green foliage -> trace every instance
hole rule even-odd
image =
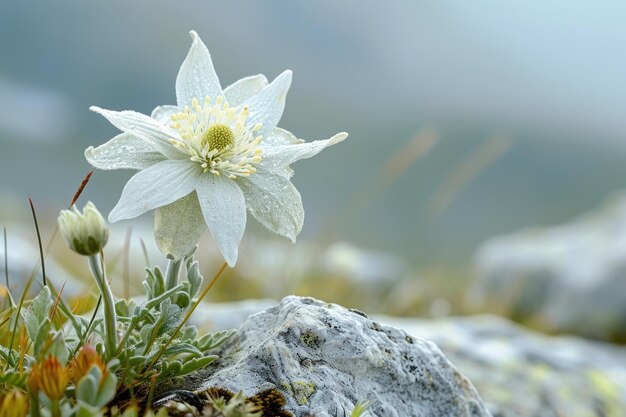
[[[88,318],[75,315],[49,282],[32,301],[24,298],[22,310],[11,304],[6,304],[0,314],[0,322],[8,329],[0,339],[0,395],[16,388],[29,393],[32,416],[44,415],[73,416],[165,417],[166,411],[144,411],[123,399],[134,398],[137,392],[148,392],[148,388],[161,381],[186,375],[210,364],[218,358],[212,352],[232,335],[232,330],[199,335],[198,329],[183,322],[202,286],[203,279],[192,253],[184,259],[185,279],[168,290],[162,271],[157,267],[148,270],[143,283],[146,293],[145,301],[140,303],[132,299],[113,300],[111,311],[116,325],[113,345],[109,343],[110,334],[104,318],[95,314]],[[65,396],[58,401],[45,397],[42,384],[65,384]],[[59,376],[52,378],[41,376],[52,371],[41,363],[53,355],[61,367],[53,370]],[[257,414],[237,414],[237,410],[250,408],[227,402],[224,406],[231,417],[246,416],[255,417]],[[87,344],[93,346],[91,356],[79,354]],[[106,281],[105,270],[94,271],[101,283]]]
[[[50,333],[51,327],[51,322],[49,314],[54,302],[52,299],[50,289],[46,286],[41,291],[37,297],[33,300],[28,308],[24,312],[24,323],[33,346],[34,356],[38,357],[43,343]]]
[[[103,372],[98,366],[92,366],[88,374],[81,378],[76,389],[76,398],[79,406],[89,409],[101,409],[107,405],[113,398],[116,392],[117,378],[111,373],[107,371]]]
[[[351,417],[361,417],[365,415],[364,413],[371,407],[372,403],[371,401],[359,401],[355,406],[351,414]]]

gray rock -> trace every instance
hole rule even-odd
[[[451,417],[490,416],[470,382],[450,363],[433,343],[407,335],[404,331],[376,322],[360,312],[308,298],[291,296],[285,298],[279,305],[249,317],[233,338],[219,349],[220,358],[216,364],[189,377],[176,387],[198,392],[214,387],[224,388],[234,391],[243,390],[248,397],[267,389],[275,389],[284,393],[287,401],[285,408],[298,417],[313,415],[323,417],[348,415],[359,400],[374,400],[370,415],[380,417]]]
[[[494,417],[622,417],[626,408],[626,348],[599,342],[594,342],[577,337],[547,336],[527,330],[507,320],[493,316],[478,316],[469,318],[455,318],[435,320],[423,320],[380,317],[381,321],[403,328],[411,335],[423,337],[436,343],[454,365],[472,381]]]
[[[528,230],[489,240],[477,251],[476,262],[477,279],[468,296],[469,307],[477,311],[501,314],[549,332],[569,332],[589,337],[626,342],[626,223],[626,196],[622,195],[613,199],[605,208],[565,225],[541,229]]]

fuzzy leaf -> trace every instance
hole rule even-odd
[[[52,299],[50,290],[46,285],[41,291],[24,312],[24,320],[29,337],[33,343],[34,347],[35,355],[37,355],[43,341],[50,327],[49,312],[54,302]]]
[[[199,265],[197,261],[193,261],[193,259],[188,260],[193,262],[187,262],[187,278],[190,285],[189,290],[189,296],[193,299],[198,293],[202,285],[203,280],[203,276],[201,274],[199,270]]]
[[[213,355],[211,356],[207,356],[193,359],[185,362],[178,375],[179,376],[187,374],[197,370],[204,367],[208,365],[217,359],[218,359],[218,356]]]
[[[97,397],[98,391],[99,380],[96,375],[95,375],[90,372],[83,377],[80,381],[76,390],[76,395],[77,399],[86,403],[87,404],[95,406],[95,402]]]
[[[212,333],[208,333],[198,340],[194,341],[194,345],[202,351],[206,353],[207,352],[218,347],[228,340],[236,331],[231,329]]]

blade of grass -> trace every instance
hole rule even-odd
[[[124,247],[123,270],[123,290],[124,298],[127,299],[130,297],[130,258],[129,254],[130,248],[130,243],[132,232],[132,228],[129,227],[125,239]]]
[[[26,332],[26,328],[24,324],[22,324],[20,331],[20,353],[18,363],[18,368],[22,373],[23,369],[23,364],[27,349],[28,349],[29,345],[27,336]]]
[[[147,401],[146,404],[146,409],[148,410],[151,408],[155,390],[158,375],[154,374],[156,375],[152,375],[151,379],[150,388]]]
[[[9,272],[8,265],[8,253],[7,236],[7,232],[6,227],[3,228],[4,232],[4,266],[5,278],[5,282],[7,289],[10,294]]]
[[[19,321],[20,314],[26,298],[28,292],[31,286],[35,276],[36,272],[33,271],[30,276],[26,284],[23,292],[21,296],[17,311],[16,310],[15,321],[11,335],[9,347],[9,358],[12,363],[12,356],[11,352],[13,351],[13,347],[15,336],[17,332]],[[15,367],[17,364],[10,363],[10,365]]]
[[[50,319],[53,324],[54,322],[54,318],[55,318],[59,302],[61,298],[61,295],[63,291],[67,281],[64,281],[60,290],[57,296],[56,297],[55,302],[52,309],[50,313]]]
[[[9,299],[11,307],[15,307],[15,303],[12,296],[10,286],[9,270],[8,261],[8,252],[7,235],[7,231],[6,227],[3,228],[4,234],[4,263],[5,281],[7,289],[7,292]]]
[[[444,212],[447,208],[463,189],[474,180],[493,163],[509,151],[513,144],[507,136],[497,135],[479,144],[470,154],[467,158],[452,171],[435,192],[427,204],[428,213],[432,216],[436,216]]]
[[[92,169],[85,177],[82,181],[73,198],[69,207],[73,205],[80,196],[91,177],[93,171]],[[54,229],[50,238],[47,243],[44,258],[48,254],[51,246],[58,233],[58,223]],[[41,259],[38,264],[33,268],[32,274],[36,274],[41,266],[43,268]],[[45,279],[45,273],[44,276]]]
[[[42,272],[42,278],[43,286],[47,286],[46,279],[46,274],[43,248],[41,240],[41,236],[37,218],[33,202],[30,195],[28,199],[32,214],[36,231],[40,255],[40,259]]]
[[[402,146],[387,159],[372,181],[363,189],[350,195],[348,200],[328,219],[323,227],[318,230],[318,239],[327,240],[338,230],[338,226],[354,216],[354,213],[374,202],[387,189],[391,186],[403,175],[420,159],[429,153],[439,141],[440,135],[436,129],[426,127],[421,129]]]
[[[147,248],[145,242],[141,237],[140,239],[140,243],[144,257],[145,261],[146,267],[150,267],[150,263]]]

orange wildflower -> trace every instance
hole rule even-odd
[[[51,355],[43,361],[40,367],[34,364],[29,381],[29,387],[31,383],[30,379],[33,378],[33,384],[36,384],[39,389],[44,392],[49,399],[55,401],[64,397],[66,388],[69,382],[69,369],[66,367],[62,367],[60,363],[56,357]]]
[[[81,349],[75,359],[71,361],[69,365],[71,380],[76,387],[80,380],[87,374],[94,365],[99,368],[103,375],[106,375],[107,369],[106,364],[103,362],[95,348],[90,345],[84,345]]]
[[[13,390],[4,395],[0,400],[0,417],[22,417],[27,415],[29,406],[29,402],[27,396],[18,389],[13,389]]]

